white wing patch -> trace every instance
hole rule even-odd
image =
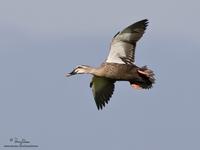
[[[108,63],[112,63],[125,64],[124,60],[123,62],[121,58],[123,57],[127,57],[127,50],[130,50],[131,51],[133,47],[133,45],[122,41],[114,40],[111,45],[111,47],[110,52],[106,61]]]

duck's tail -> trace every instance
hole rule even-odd
[[[136,82],[131,85],[136,88],[137,90],[137,88],[150,89],[155,82],[155,77],[154,77],[155,75],[153,71],[147,68],[147,66],[144,66],[140,68],[139,67],[138,72],[139,75],[142,79],[142,81]]]

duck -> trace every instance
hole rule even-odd
[[[80,65],[74,68],[70,73],[66,73],[65,76],[68,77],[79,74],[90,74],[93,76],[89,86],[92,90],[93,96],[98,110],[102,110],[109,101],[113,94],[115,87],[115,82],[120,81],[128,81],[133,88],[138,89],[150,89],[155,82],[155,75],[153,71],[146,66],[139,67],[135,63],[135,54],[136,44],[141,38],[145,32],[148,25],[148,18],[140,21],[136,22],[122,30],[117,33],[112,39],[110,46],[110,50],[108,56],[104,62],[98,67],[93,67],[86,65]]]

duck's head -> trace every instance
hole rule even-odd
[[[74,70],[73,68],[72,72],[65,74],[65,77],[67,77],[78,74],[90,73],[91,67],[89,66],[84,65],[81,65],[77,66]]]

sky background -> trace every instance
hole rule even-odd
[[[128,0],[121,1],[111,0],[103,0],[99,1],[89,0],[80,1],[74,0],[1,0],[0,5],[0,120],[0,149],[9,149],[2,146],[10,143],[9,139],[15,137],[28,139],[33,144],[39,145],[38,149],[45,150],[66,149],[75,150],[79,149],[88,150],[92,149],[99,150],[105,149],[114,150],[130,149],[143,150],[189,150],[200,150],[200,112],[199,79],[200,73],[199,66],[200,46],[199,42],[200,36],[199,1],[195,0],[188,1],[176,0],[161,1],[157,0],[146,1],[142,0],[138,1]],[[95,105],[89,83],[91,79],[91,75],[82,75],[64,78],[64,73],[72,70],[76,65],[83,64],[97,66],[103,62],[108,55],[111,38],[119,31],[125,27],[135,22],[146,18],[149,19],[149,25],[143,37],[138,43],[136,51],[136,62],[138,66],[148,65],[156,74],[156,83],[151,90],[133,90],[128,82],[120,82],[116,84],[114,94],[109,103],[102,111],[98,111]]]

